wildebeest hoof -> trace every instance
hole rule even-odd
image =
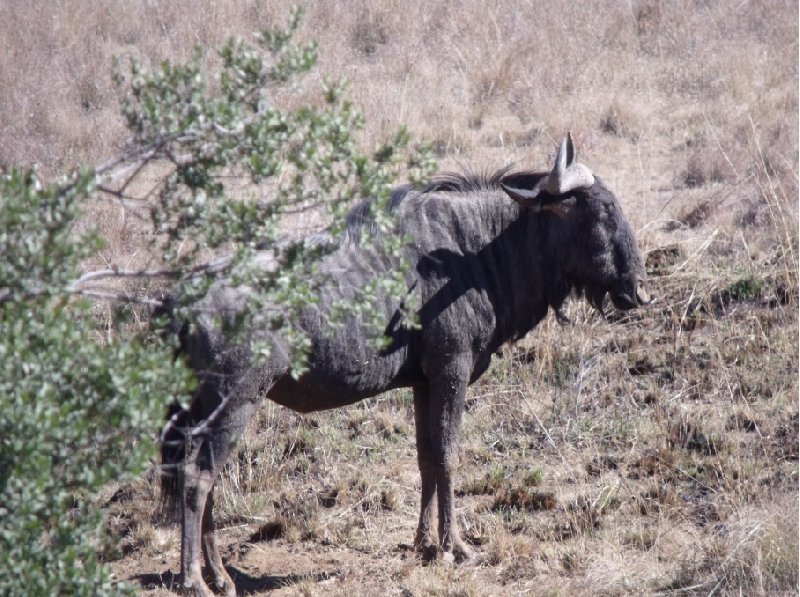
[[[472,550],[462,543],[453,546],[452,551],[440,551],[437,555],[437,560],[443,563],[450,564],[462,564],[470,562],[474,557]]]
[[[231,582],[225,582],[221,587],[217,582],[214,586],[218,588],[221,593],[226,597],[236,597],[237,594],[235,586]]]
[[[459,541],[454,545],[452,554],[454,558],[455,562],[461,564],[469,562],[474,559],[474,554],[472,550],[468,547],[463,542]]]
[[[182,589],[183,589],[182,593],[185,595],[195,597],[216,597],[216,596],[207,585],[203,582],[184,581]]]
[[[224,579],[220,578],[215,580],[211,585],[213,587],[220,593],[226,597],[237,597],[236,588],[234,584],[230,578]]]
[[[445,552],[443,551],[439,553],[438,560],[445,564],[453,564],[456,560],[455,555],[451,552]]]
[[[419,544],[415,548],[419,557],[425,562],[431,562],[437,559],[439,548],[434,542],[426,541]]]

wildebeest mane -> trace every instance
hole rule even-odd
[[[370,198],[361,201],[354,206],[348,213],[345,219],[345,224],[344,241],[347,243],[360,243],[362,231],[366,225],[369,234],[373,234],[376,230],[375,221],[373,214],[373,209],[374,199]],[[388,212],[393,212],[409,192],[413,190],[413,185],[409,184],[405,184],[397,187],[392,190],[387,207]]]
[[[477,172],[466,170],[461,173],[443,173],[438,175],[418,191],[422,195],[435,192],[452,193],[468,193],[486,190],[500,190],[501,184],[520,189],[532,189],[548,173],[529,171],[509,172],[514,166],[507,166],[493,172]],[[348,243],[359,243],[364,227],[372,235],[375,231],[375,222],[373,214],[374,199],[368,199],[360,202],[351,209],[346,218],[344,240]],[[396,209],[409,193],[414,190],[413,185],[407,184],[393,188],[387,208],[390,212]]]
[[[531,171],[509,172],[514,166],[506,166],[494,172],[477,172],[466,170],[461,173],[444,173],[437,176],[421,190],[421,193],[440,192],[466,193],[487,190],[499,190],[501,184],[516,188],[532,189],[540,179],[548,174],[544,172],[535,172]]]

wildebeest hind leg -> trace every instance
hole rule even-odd
[[[214,409],[212,415],[193,431],[193,448],[191,454],[184,462],[182,561],[181,570],[184,586],[188,591],[203,597],[210,597],[214,595],[203,580],[201,572],[201,549],[216,585],[230,597],[236,594],[235,586],[223,565],[214,536],[212,491],[214,482],[232,452],[236,442],[255,411],[255,403],[239,400],[228,402],[223,409]]]
[[[230,597],[236,595],[235,585],[225,569],[220,555],[214,533],[213,509],[214,495],[214,488],[212,487],[208,494],[202,520],[202,550],[207,564],[213,577],[215,586],[226,595]]]
[[[208,470],[203,471],[197,464],[197,454],[202,448],[202,444],[194,450],[183,466],[182,519],[181,554],[181,576],[184,590],[189,594],[198,595],[202,597],[210,597],[214,595],[205,583],[202,577],[201,542],[202,524],[202,517],[206,504],[207,496],[213,485],[214,479]]]
[[[430,435],[430,408],[427,387],[414,387],[414,396],[415,430],[416,434],[418,463],[421,476],[421,499],[420,516],[414,542],[414,547],[424,560],[433,560],[436,556],[438,549],[438,542],[434,534],[434,497],[436,493],[436,471],[433,460],[433,452]]]

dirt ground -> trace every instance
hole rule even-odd
[[[474,561],[461,565],[421,562],[410,548],[418,514],[419,488],[409,395],[399,392],[347,409],[303,417],[267,403],[218,487],[219,541],[240,595],[624,595],[733,594],[744,588],[751,594],[790,594],[797,575],[798,437],[796,328],[782,326],[795,315],[765,298],[762,304],[728,302],[726,314],[697,315],[683,323],[693,331],[677,339],[661,308],[626,322],[601,322],[580,304],[571,305],[578,322],[567,329],[550,321],[522,343],[507,351],[471,390],[465,416],[457,491],[457,512],[464,536],[477,552]],[[177,530],[157,523],[157,489],[145,479],[109,507],[111,525],[122,538],[123,557],[110,563],[118,579],[134,582],[144,595],[171,595],[180,559]],[[656,286],[669,293],[669,283]]]

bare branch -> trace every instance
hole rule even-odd
[[[44,289],[29,290],[22,292],[7,288],[0,289],[0,304],[11,302],[15,300],[33,298],[49,294],[48,290]]]
[[[179,278],[183,272],[176,270],[129,270],[107,269],[88,272],[85,273],[67,287],[68,291],[73,292],[77,291],[80,286],[100,280],[112,278],[165,278],[172,279]]]
[[[82,296],[91,298],[119,303],[132,304],[139,304],[154,307],[163,307],[165,301],[144,296],[139,296],[128,293],[118,293],[89,289],[83,289],[81,290],[76,290],[71,293],[76,296]]]
[[[59,295],[76,296],[82,296],[104,300],[123,303],[130,303],[150,305],[155,307],[163,305],[163,301],[149,297],[137,296],[127,293],[119,293],[93,289],[69,289],[65,291],[57,291],[47,288],[42,288],[20,292],[16,292],[10,289],[6,289],[0,290],[0,304],[15,301],[23,301],[45,296],[55,296]]]
[[[190,279],[198,276],[221,273],[233,262],[233,255],[226,255],[186,270],[122,270],[114,268],[87,272],[66,286],[61,288],[45,287],[20,291],[9,288],[0,288],[0,304],[17,300],[26,300],[42,296],[70,295],[82,296],[128,303],[146,304],[156,306],[163,305],[161,300],[124,293],[108,291],[96,288],[85,288],[87,284],[94,283],[101,280],[116,279],[142,279],[153,278],[176,279]]]
[[[223,412],[225,412],[231,399],[235,392],[228,392],[223,398],[220,403],[211,414],[207,418],[203,420],[201,424],[191,430],[191,435],[193,438],[205,435],[216,422]]]
[[[199,275],[214,274],[221,272],[229,266],[233,260],[232,255],[226,255],[196,266],[187,270],[164,269],[160,270],[122,270],[114,268],[87,272],[66,287],[68,292],[75,292],[83,285],[100,280],[112,278],[131,278],[138,279],[155,278],[178,279],[190,279]]]

